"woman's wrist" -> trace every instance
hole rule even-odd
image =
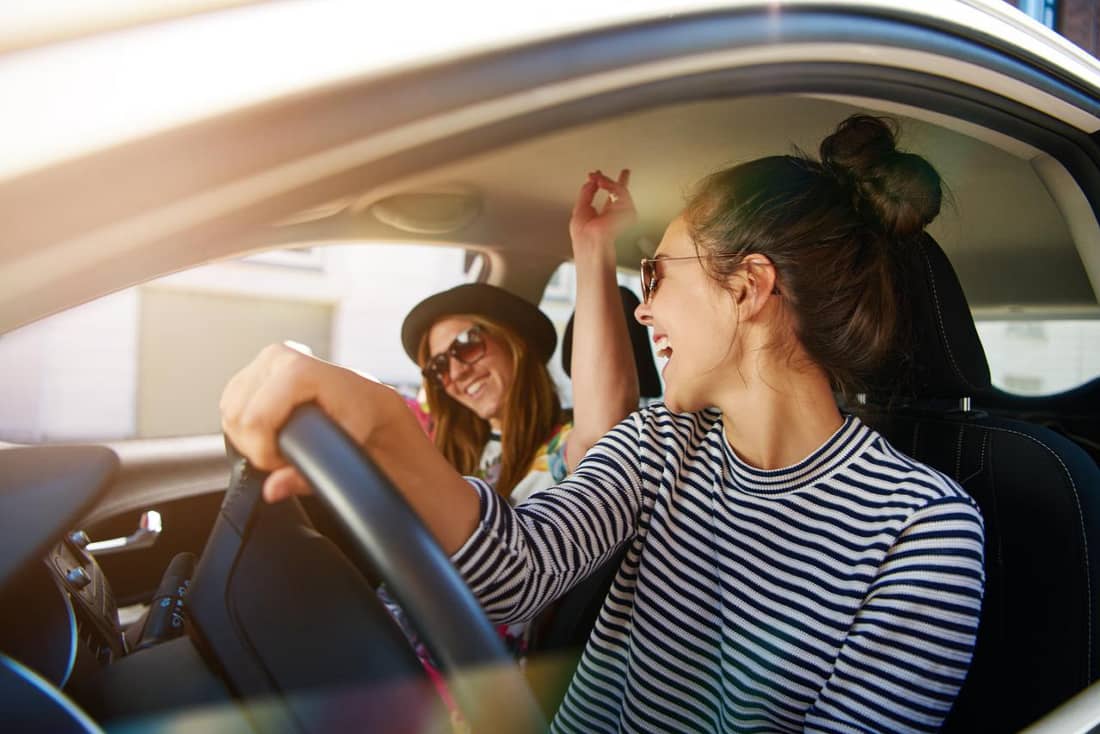
[[[572,247],[574,263],[578,265],[592,263],[599,265],[615,262],[615,248],[614,237],[608,238],[582,238],[574,239]]]
[[[400,424],[400,417],[412,418],[401,395],[393,388],[363,377],[349,370],[342,370],[346,387],[333,394],[325,406],[327,412],[334,415],[356,443],[367,450],[380,448],[389,427]]]

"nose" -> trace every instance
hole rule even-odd
[[[471,367],[471,366],[452,356],[450,356],[448,362],[448,372],[451,384],[453,384],[463,376]]]
[[[649,302],[642,302],[634,309],[634,316],[637,321],[644,326],[651,327],[653,322],[651,309]]]

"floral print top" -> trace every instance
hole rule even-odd
[[[536,492],[549,488],[561,482],[569,474],[565,456],[566,440],[573,427],[571,423],[566,423],[555,428],[549,439],[538,448],[528,473],[513,489],[508,498],[510,504],[517,505]],[[494,487],[500,476],[502,447],[500,434],[493,432],[483,450],[476,476]]]

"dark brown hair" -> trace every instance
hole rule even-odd
[[[514,372],[511,387],[505,399],[501,417],[501,473],[494,488],[505,499],[530,470],[537,450],[550,436],[563,419],[560,401],[546,365],[535,356],[526,341],[510,328],[482,315],[458,315],[478,325],[492,339],[507,349],[511,357]],[[430,414],[434,421],[434,442],[444,456],[461,474],[476,475],[484,447],[490,436],[490,423],[450,397],[435,380],[424,380]],[[428,328],[421,339],[418,351],[418,364],[425,365],[429,357]]]
[[[843,393],[860,391],[871,371],[890,354],[901,316],[896,285],[899,249],[938,215],[942,199],[940,176],[924,158],[896,150],[896,125],[891,120],[858,114],[845,120],[820,145],[820,162],[803,155],[766,157],[721,171],[701,181],[685,209],[684,218],[697,250],[703,253],[765,254],[775,266],[778,286],[793,320],[793,333],[810,358],[827,373],[835,389]],[[740,266],[742,258],[712,258],[702,261],[709,274],[724,285]]]

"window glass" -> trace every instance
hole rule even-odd
[[[400,324],[411,307],[425,296],[476,277],[487,265],[458,248],[400,245],[340,245],[289,250],[204,266],[144,284],[26,326],[0,338],[0,440],[14,442],[102,440],[205,434],[219,431],[218,399],[227,379],[268,343],[291,340],[307,346],[314,354],[371,375],[413,396],[421,385],[419,371],[400,347]]]
[[[989,362],[993,385],[1003,390],[1020,395],[1046,395],[1071,389],[1100,375],[1100,319],[1061,320],[978,320],[976,325]]]
[[[556,349],[548,364],[550,374],[557,388],[563,406],[569,407],[573,404],[571,383],[562,366],[562,342],[565,329],[575,307],[575,268],[572,262],[565,262],[557,268],[550,278],[543,292],[543,297],[539,305],[540,310],[549,317],[554,324],[558,337]]]

